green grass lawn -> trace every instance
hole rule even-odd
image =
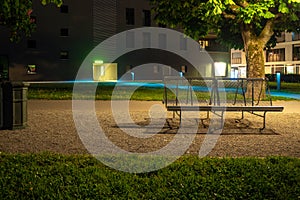
[[[52,83],[44,84],[36,83],[30,85],[28,92],[28,99],[38,99],[61,100],[68,100],[72,99],[73,93],[73,84],[69,83]],[[82,94],[78,94],[76,98],[90,98],[98,100],[110,100],[115,84],[100,83],[96,86],[90,87],[87,85],[84,86],[84,92]],[[147,87],[143,86],[138,88],[133,94],[130,98],[133,100],[146,100],[161,101],[163,98],[164,89],[157,87]],[[122,86],[116,91],[118,91],[114,97],[114,99],[126,99],[128,95],[131,95],[132,87],[128,86]],[[300,83],[282,83],[282,91],[296,93],[300,93]],[[196,92],[197,97],[200,99],[209,99],[209,94],[204,92]],[[272,97],[273,100],[291,100],[291,99],[283,97]],[[270,89],[276,89],[276,83],[270,82]],[[227,99],[234,98],[234,94],[232,93],[227,94]],[[96,91],[88,91],[87,92],[88,88],[96,88]]]
[[[106,167],[94,158],[90,156],[80,155],[62,155],[43,153],[45,154],[27,154],[19,155],[1,153],[0,158],[0,199],[299,199],[300,195],[300,160],[295,158],[272,157],[266,158],[199,158],[195,156],[185,156],[169,166],[158,171],[140,174],[133,174],[122,172]]]
[[[300,83],[290,83],[282,82],[281,85],[281,91],[284,92],[296,93],[300,94]],[[270,82],[269,85],[271,90],[276,90],[277,88],[277,83],[275,82]]]
[[[73,84],[65,83],[58,84],[31,84],[28,91],[28,99],[39,99],[60,100],[68,100],[72,99],[73,93]],[[110,100],[114,89],[114,84],[99,83],[98,86],[88,85],[89,84],[83,85],[83,90],[75,96],[78,98],[92,98],[98,100]],[[158,101],[162,100],[163,96],[163,88],[139,87],[133,94],[131,98],[133,100],[151,100]],[[114,99],[126,99],[126,96],[133,92],[130,86],[125,86],[123,87],[119,87],[118,91],[114,97]],[[95,92],[89,90],[95,89],[93,88],[97,88]]]

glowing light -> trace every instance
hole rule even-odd
[[[226,76],[227,66],[225,62],[216,62],[214,63],[215,67],[215,76]]]
[[[94,63],[97,64],[103,64],[105,62],[102,60],[95,60]]]

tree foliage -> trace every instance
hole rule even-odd
[[[172,26],[179,26],[184,29],[185,33],[193,38],[198,39],[206,35],[210,31],[216,33],[220,42],[232,48],[237,48],[241,49],[245,47],[245,39],[243,36],[242,32],[250,31],[253,39],[261,39],[265,43],[264,47],[270,47],[276,43],[275,37],[285,30],[290,31],[299,31],[300,24],[299,22],[300,0],[192,0],[188,1],[180,0],[150,0],[153,6],[153,10],[156,15],[155,19],[160,23]]]
[[[10,40],[16,42],[20,40],[23,36],[30,36],[33,31],[35,30],[36,26],[35,22],[31,15],[33,11],[32,6],[32,0],[0,0],[0,25],[5,27],[9,29],[11,34],[10,36]],[[58,6],[62,5],[62,0],[40,0],[40,2],[44,5],[52,3],[56,4]]]

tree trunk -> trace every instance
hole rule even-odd
[[[264,46],[258,41],[254,41],[256,40],[249,42],[245,48],[247,68],[247,78],[264,78],[265,76],[265,68],[264,63],[265,65],[264,58],[264,49],[263,51]]]
[[[263,47],[260,41],[252,40],[245,49],[247,49],[246,53],[247,73],[247,78],[252,79],[263,78],[261,79],[265,78],[264,53]],[[247,89],[246,96],[247,98],[252,100],[251,104],[253,104],[258,103],[261,99],[265,98],[265,82],[262,80],[253,80],[247,82]]]
[[[257,36],[253,27],[249,24],[245,25],[244,23],[241,27],[241,30],[244,43],[244,48],[246,56],[247,72],[247,78],[265,78],[265,67],[264,48],[266,44],[269,40],[273,34],[272,27],[272,20],[266,24],[266,25],[262,32]],[[250,81],[247,87],[246,97],[251,98],[255,101],[258,101],[265,97],[265,82],[257,81]]]

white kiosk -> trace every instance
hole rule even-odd
[[[117,79],[117,63],[104,63],[104,62],[100,60],[93,62],[93,80],[96,81],[116,81]]]

